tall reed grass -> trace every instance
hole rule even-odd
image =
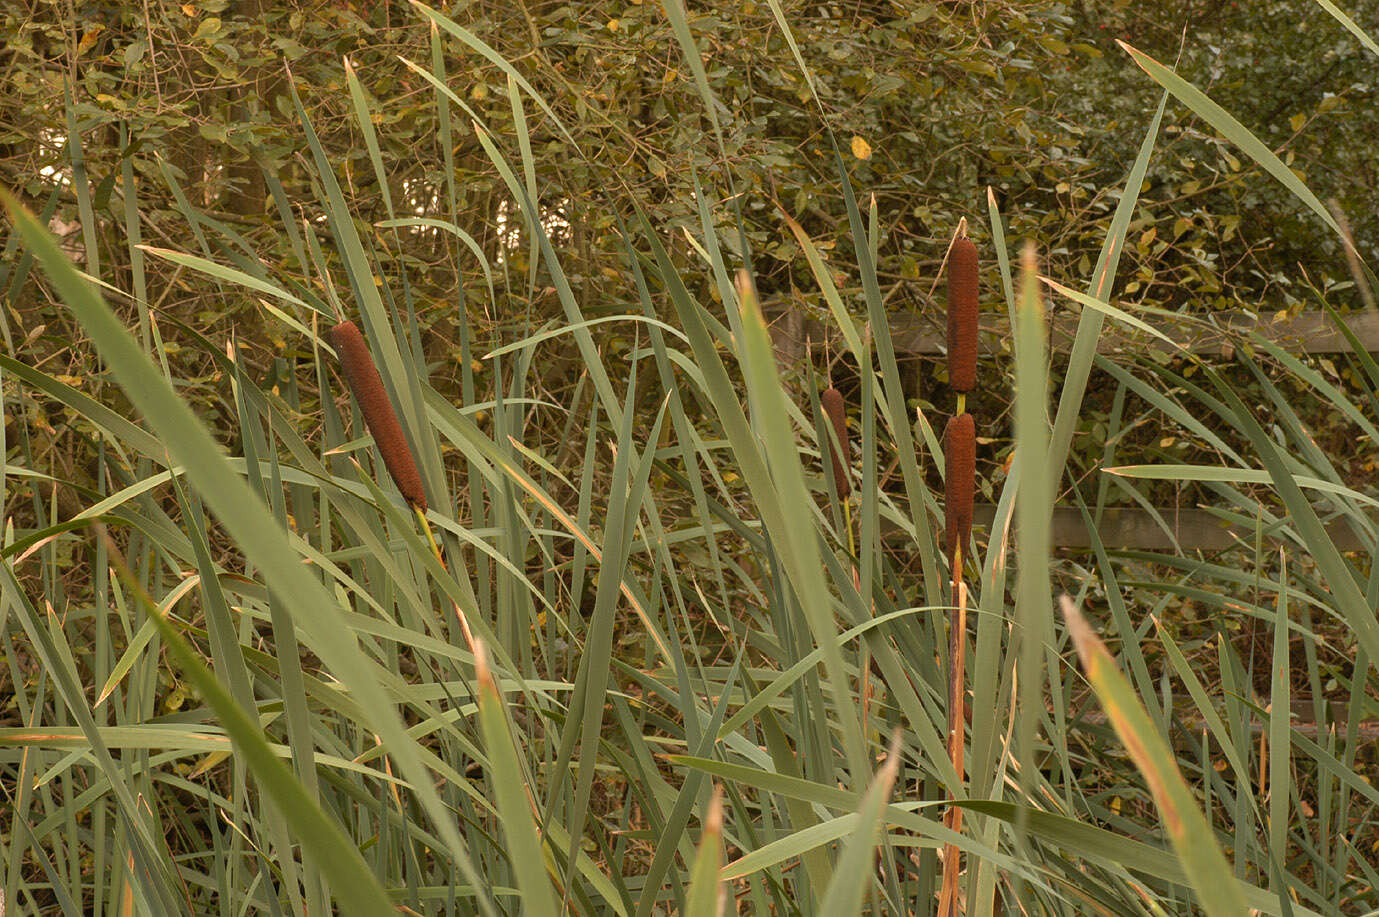
[[[0,478],[8,496],[0,578],[7,698],[0,734],[0,885],[7,914],[693,914],[1242,914],[1364,914],[1379,907],[1370,728],[1376,710],[1375,495],[1312,437],[1301,399],[1375,439],[1379,364],[1362,352],[1345,358],[1355,389],[1260,338],[1228,368],[1097,354],[1104,321],[1136,328],[1158,320],[1114,299],[1118,268],[1171,97],[1300,199],[1299,218],[1333,221],[1294,171],[1199,89],[1133,48],[1126,52],[1166,92],[1121,183],[1092,275],[1052,285],[1030,255],[1014,267],[996,194],[990,191],[982,230],[1013,326],[1014,365],[991,355],[976,388],[975,247],[954,243],[949,380],[956,396],[994,404],[1014,390],[1014,435],[985,415],[995,506],[987,535],[972,539],[976,424],[964,401],[941,438],[906,398],[875,251],[885,227],[874,201],[864,209],[797,45],[790,46],[835,166],[845,247],[786,222],[835,338],[858,373],[852,442],[839,398],[821,397],[828,423],[813,424],[788,395],[751,278],[732,284],[739,246],[719,236],[742,193],[703,184],[690,262],[635,205],[626,229],[628,312],[590,318],[536,205],[544,193],[525,107],[562,128],[521,69],[447,14],[416,4],[437,51],[417,72],[445,129],[472,136],[529,236],[529,269],[484,261],[500,282],[474,310],[554,298],[565,320],[471,343],[484,371],[467,364],[465,405],[433,376],[405,275],[384,282],[369,246],[407,246],[407,233],[440,225],[472,256],[453,196],[422,226],[391,220],[366,239],[299,100],[292,96],[320,199],[301,203],[326,232],[301,235],[301,274],[251,258],[230,229],[187,205],[195,251],[126,247],[170,262],[191,279],[253,294],[312,357],[274,390],[201,330],[164,320],[115,273],[84,276],[38,220],[8,200],[13,246],[27,255],[11,286],[41,290],[70,311],[119,394],[26,362],[21,351],[0,355],[6,406],[29,400],[64,412],[98,474],[77,489],[31,443],[49,414],[19,413]],[[1099,542],[1097,520],[1114,498],[1146,504],[1158,483],[1193,486],[1254,539],[1223,555],[1117,553]],[[317,323],[339,315],[343,290],[364,328],[330,335],[384,464],[424,530],[354,461]],[[515,137],[478,122],[444,70],[447,42],[480,56],[510,89]],[[194,412],[150,349],[172,332],[224,379],[228,422]],[[1055,556],[1048,539],[1055,501],[1083,511],[1094,543],[1086,554]],[[546,401],[540,371],[566,342],[580,363],[569,403]],[[1170,462],[1131,432],[1187,436],[1215,450],[1216,464]],[[1043,294],[1081,315],[1071,352],[1049,356]],[[691,76],[703,73],[694,20],[674,3],[663,8]],[[1092,419],[1082,405],[1093,374],[1114,392],[1109,416]],[[361,124],[384,124],[351,69],[351,114]],[[1323,522],[1351,524],[1366,550],[1342,553]],[[942,509],[923,462],[941,449],[947,461]],[[601,347],[604,327],[633,328],[634,348]],[[1330,3],[1316,26],[1364,34]],[[75,494],[79,510],[54,516],[54,488]],[[823,503],[828,465],[847,513]],[[696,78],[711,119],[726,110]],[[378,176],[387,169],[376,141],[365,150]],[[129,331],[127,307],[143,315],[147,336]]]

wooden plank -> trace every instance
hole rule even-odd
[[[1103,512],[1098,531],[1105,548],[1155,551],[1175,551],[1174,538],[1183,550],[1220,551],[1253,543],[1255,534],[1253,525],[1233,525],[1207,510],[1171,507],[1156,508],[1163,525],[1147,510],[1140,508],[1108,507]],[[1055,507],[1052,520],[1052,544],[1056,547],[1075,549],[1090,549],[1091,541],[1080,511],[1073,507]],[[1339,550],[1360,551],[1367,548],[1348,523],[1338,520],[1327,527]],[[995,505],[981,504],[974,508],[974,527],[988,534],[995,515]],[[1266,541],[1277,542],[1277,536],[1270,536],[1266,529]]]
[[[1153,323],[1162,333],[1196,354],[1226,356],[1232,355],[1236,340],[1254,331],[1294,353],[1349,353],[1351,345],[1325,312],[1308,312],[1289,317],[1258,316],[1242,311],[1213,313],[1214,327],[1199,319],[1171,327],[1156,316]],[[1163,507],[1156,510],[1162,522],[1142,508],[1109,508],[1104,511],[1100,528],[1101,539],[1107,548],[1157,551],[1190,550],[1220,551],[1254,542],[1254,526],[1231,525],[1206,509]],[[945,354],[946,327],[942,315],[894,314],[891,318],[892,337],[897,354],[912,356]],[[1166,345],[1147,335],[1108,321],[1097,347],[1103,354],[1133,348],[1141,352],[1172,353]],[[1079,511],[1070,507],[1056,507],[1052,519],[1052,544],[1065,548],[1090,548],[1090,540]],[[1363,348],[1379,352],[1379,310],[1354,313],[1341,317]],[[989,350],[1009,349],[1009,321],[1004,315],[989,311],[981,316],[985,347]],[[1067,350],[1071,345],[1080,316],[1067,310],[1052,318],[1049,341],[1054,349]],[[1328,529],[1338,548],[1344,551],[1368,550],[1347,522],[1336,522]],[[814,342],[825,339],[829,333],[821,323],[809,322],[804,325],[805,335]],[[990,528],[994,506],[977,506],[973,523]],[[778,323],[772,333],[788,334]]]
[[[1344,738],[1348,723],[1348,705],[1344,702],[1328,702],[1333,716],[1325,729],[1319,729],[1315,718],[1315,708],[1310,698],[1295,698],[1291,706],[1292,716],[1290,728],[1314,740],[1334,727],[1339,737]],[[1200,733],[1207,729],[1206,721],[1199,711],[1184,705],[1175,710],[1174,719],[1184,728],[1172,730],[1174,744],[1181,750],[1200,749]],[[1111,729],[1105,714],[1100,709],[1088,709],[1069,721],[1072,727],[1091,726],[1101,729]],[[1357,736],[1362,740],[1371,741],[1379,737],[1379,719],[1362,716],[1356,725]],[[1250,732],[1256,739],[1266,731],[1267,724],[1252,716],[1249,724]],[[1217,714],[1224,714],[1224,710],[1218,709]]]
[[[1154,315],[1147,323],[1196,354],[1226,356],[1232,355],[1236,340],[1254,331],[1296,353],[1349,353],[1350,345],[1325,312],[1307,312],[1277,320],[1272,315],[1256,316],[1243,311],[1214,313],[1215,329],[1199,319],[1174,326]],[[943,314],[926,315],[894,314],[890,322],[896,352],[910,356],[945,354],[946,325]],[[1171,354],[1171,348],[1149,336],[1108,320],[1097,347],[1104,355],[1133,348]],[[1007,316],[990,311],[982,315],[983,348],[989,352],[1009,349],[1011,338]],[[1366,311],[1342,317],[1365,349],[1379,352],[1379,312]],[[1050,328],[1050,345],[1063,352],[1070,348],[1080,316],[1062,311],[1053,317]],[[823,327],[810,328],[816,341],[824,338]]]

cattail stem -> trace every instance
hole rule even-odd
[[[390,475],[406,501],[412,506],[424,511],[427,503],[419,472],[401,426],[367,346],[357,326],[352,321],[345,321],[331,329],[330,337],[340,359],[346,382],[359,404],[366,426],[373,437]]]
[[[435,538],[428,519],[426,517],[426,509],[419,507],[413,507],[423,531],[426,536],[429,545],[438,561],[443,567],[445,566],[442,552]]]
[[[963,581],[962,560],[970,539],[975,482],[975,423],[971,414],[964,412],[952,417],[946,427],[944,437],[946,468],[945,491],[945,535],[950,562],[953,602],[957,609],[956,619],[950,621],[948,712],[948,750],[956,778],[961,783],[964,779],[965,714],[964,708],[967,589]],[[945,845],[939,911],[940,917],[957,917],[959,873],[961,866],[961,853],[953,844]],[[945,816],[948,828],[960,832],[962,823],[961,809],[951,805]]]
[[[851,503],[845,502],[843,507],[844,513],[844,522],[847,532],[849,557],[853,558],[857,557],[856,543],[854,536],[854,527]]]
[[[948,751],[960,787],[965,780],[965,670],[967,590],[958,573],[954,576],[954,600],[957,610],[957,617],[950,633],[950,659]],[[938,914],[942,917],[957,917],[959,876],[961,867],[961,852],[955,845],[945,844],[943,855],[943,869]],[[955,832],[962,832],[962,808],[951,805],[945,814],[945,826]],[[950,799],[956,798],[957,792],[949,792]],[[958,559],[960,566],[961,552],[959,548]]]
[[[414,507],[416,514],[433,552],[442,569],[446,569],[444,557],[426,517],[426,510],[422,507]],[[477,652],[476,642],[465,613],[458,603],[452,600],[452,605],[460,625],[466,644],[472,652]]]

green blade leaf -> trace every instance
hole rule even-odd
[[[1062,596],[1063,615],[1087,676],[1112,725],[1149,786],[1166,831],[1200,903],[1209,917],[1237,917],[1248,912],[1246,902],[1235,882],[1234,872],[1217,844],[1213,832],[1184,781],[1171,750],[1136,697],[1130,683],[1116,667],[1113,658],[1069,597]]]
[[[699,847],[690,875],[690,886],[684,913],[686,917],[720,917],[726,897],[726,890],[720,878],[722,855],[722,837],[723,823],[722,786],[716,788],[704,820],[704,826]]]
[[[509,856],[523,900],[523,913],[553,917],[559,913],[549,876],[546,871],[542,847],[532,815],[532,805],[522,768],[516,755],[502,698],[487,663],[482,642],[478,646],[477,674],[480,723],[489,757],[490,783],[497,791],[497,807],[507,841]]]
[[[852,834],[845,845],[818,913],[829,915],[849,915],[861,913],[867,890],[872,876],[878,838],[885,822],[886,806],[898,772],[900,759],[899,751],[901,734],[898,729],[893,737],[886,761],[876,775],[858,807],[858,819]]]

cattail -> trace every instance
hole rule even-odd
[[[978,253],[976,247],[968,237],[964,236],[954,241],[949,255],[948,274],[948,319],[947,330],[949,385],[954,392],[965,394],[975,389],[978,348]]]
[[[821,394],[820,400],[823,410],[831,422],[837,439],[837,449],[830,448],[831,459],[836,492],[840,498],[846,498],[850,493],[850,481],[846,467],[850,450],[850,445],[845,417],[845,407],[843,397],[835,387],[830,387]]]
[[[340,359],[347,384],[358,402],[368,429],[372,435],[388,471],[402,495],[409,504],[424,511],[427,505],[420,475],[400,424],[363,337],[354,322],[345,321],[331,329],[330,337]]]
[[[971,536],[975,482],[975,423],[971,414],[965,412],[951,418],[945,428],[944,441],[946,468],[945,497],[945,527],[946,549],[951,563],[955,562],[958,549],[966,550]],[[954,567],[955,582],[959,572]]]

